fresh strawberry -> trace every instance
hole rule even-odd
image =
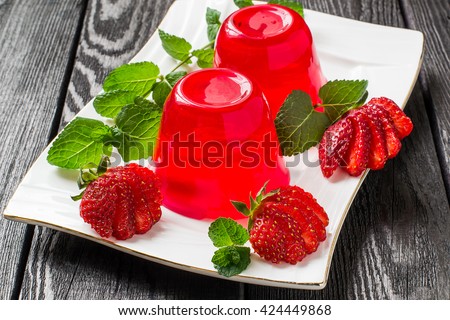
[[[393,122],[395,127],[397,130],[399,139],[403,139],[410,134],[413,128],[413,124],[411,120],[401,109],[394,101],[385,97],[378,98],[374,98],[369,101],[366,105],[375,105],[381,107],[386,110],[389,114]]]
[[[94,230],[101,236],[106,238],[112,236],[119,240],[124,240],[130,238],[136,233],[145,233],[160,219],[161,215],[160,207],[162,199],[160,192],[160,182],[151,170],[134,164],[130,164],[124,167],[109,168],[106,172],[88,184],[82,196],[80,207],[80,214],[85,222],[89,223]]]
[[[289,201],[289,199],[294,199],[298,201],[302,202],[307,210],[313,212],[317,219],[321,222],[324,227],[328,226],[329,222],[328,216],[323,208],[311,194],[305,191],[301,188],[297,186],[284,186],[279,188],[277,193],[272,196],[266,198],[266,201],[283,202]]]
[[[300,227],[297,221],[286,209],[282,204],[270,202],[260,207],[255,212],[253,218],[253,226],[250,230],[250,242],[256,253],[264,259],[274,263],[278,263],[284,261],[291,264],[295,264],[300,261],[305,257],[306,253]]]
[[[363,106],[360,111],[364,112],[368,119],[369,127],[371,134],[370,150],[369,153],[368,168],[374,170],[379,170],[383,168],[388,158],[388,154],[386,138],[382,123],[377,112],[369,106]]]
[[[351,120],[354,134],[344,160],[344,168],[351,176],[359,176],[366,169],[368,164],[371,136],[369,128],[369,122],[367,116],[362,112],[358,110],[351,110],[347,117]]]
[[[399,138],[397,129],[396,129],[392,120],[387,110],[386,110],[380,106],[373,104],[367,104],[366,108],[370,109],[376,116],[381,122],[382,127],[385,134],[386,143],[388,154],[388,159],[394,158],[399,152],[401,148],[402,144]]]
[[[126,167],[132,169],[139,179],[132,181],[137,183],[132,183],[133,189],[135,192],[136,208],[134,216],[135,216],[136,234],[142,234],[150,230],[155,222],[159,221],[161,214],[161,210],[160,206],[162,201],[162,197],[160,191],[160,182],[153,173],[147,168],[135,164],[131,164]],[[153,214],[149,216],[148,211]]]
[[[303,259],[306,254],[316,251],[320,241],[323,241],[326,237],[325,227],[318,216],[320,215],[328,225],[328,217],[323,209],[311,195],[300,188],[296,186],[286,186],[265,195],[265,185],[254,199],[250,197],[251,205],[249,210],[244,203],[233,201],[232,203],[240,212],[249,217],[249,226],[250,242],[256,253],[265,259],[275,263],[283,261],[294,264]]]
[[[301,236],[304,241],[305,252],[309,254],[316,251],[318,247],[319,243],[318,234],[316,230],[311,222],[303,213],[304,209],[304,205],[300,202],[295,199],[291,198],[291,201],[281,202],[278,204],[284,207],[283,209],[293,217],[297,222],[301,231]],[[323,231],[325,229],[322,224]]]
[[[332,176],[341,161],[346,154],[353,134],[353,127],[351,121],[347,118],[343,118],[328,128],[324,134],[319,145],[319,157],[321,169],[324,176],[328,178]]]

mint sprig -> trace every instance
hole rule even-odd
[[[316,145],[321,139],[326,129],[348,111],[359,107],[363,105],[368,95],[367,88],[368,82],[364,80],[337,80],[326,83],[319,91],[319,96],[323,102],[313,107],[310,96],[304,92],[296,90],[291,93],[287,98],[280,109],[275,120],[276,129],[283,155],[290,156],[301,153]],[[324,108],[323,112],[317,110],[318,107]]]
[[[220,18],[221,14],[220,11],[213,9],[208,7],[206,13],[207,30],[207,34],[209,41],[213,41],[217,38],[216,37],[221,25]]]
[[[229,246],[221,248],[215,252],[213,257],[211,261],[213,262],[215,268],[217,269],[218,273],[226,277],[231,277],[239,274],[247,268],[251,261],[250,256],[250,248],[248,247]]]
[[[218,272],[220,274],[226,277],[230,277],[238,274],[245,270],[251,262],[250,257],[250,248],[243,246],[248,240],[249,236],[247,230],[235,221],[229,218],[218,218],[210,225],[208,234],[214,245],[218,248],[215,252],[211,260]]]
[[[207,45],[199,49],[192,50],[192,46],[186,39],[173,35],[167,33],[162,30],[159,30],[159,34],[162,44],[164,50],[172,57],[180,62],[172,71],[172,72],[176,70],[180,67],[186,64],[188,65],[192,63],[192,58],[196,57],[198,67],[205,68],[212,67],[212,64],[214,53],[213,49],[214,45],[214,39],[210,41]],[[208,30],[208,37],[213,36]],[[220,11],[219,14],[220,17]]]
[[[84,166],[88,163],[98,163],[103,154],[110,156],[112,152],[112,147],[104,144],[103,139],[110,133],[110,128],[100,121],[86,118],[78,117],[68,124],[65,128],[59,135],[53,143],[47,155],[47,161],[51,164],[60,167],[70,169],[78,169]]]
[[[294,0],[269,0],[268,3],[269,4],[275,4],[287,7],[297,12],[300,16],[304,17],[304,13],[302,4],[299,3]]]
[[[251,0],[233,0],[236,6],[240,8],[242,8],[254,5],[253,1]]]
[[[249,237],[248,232],[239,224],[235,221],[231,219],[224,218],[220,218],[211,223],[209,230],[209,236],[212,241],[215,247],[219,247],[235,245],[244,245],[248,241]]]

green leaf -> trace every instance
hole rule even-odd
[[[322,106],[332,122],[334,122],[340,118],[344,114],[350,110],[359,107],[363,105],[368,95],[367,88],[368,84],[368,80],[337,80],[326,83],[319,91],[319,97],[321,98],[322,102],[320,106]]]
[[[161,108],[163,108],[165,101],[167,97],[170,93],[172,89],[172,86],[165,80],[162,81],[156,84],[153,90],[153,99],[157,105]]]
[[[244,202],[237,201],[233,201],[233,199],[231,202],[232,204],[236,209],[238,211],[244,215],[247,216],[249,216],[251,212],[250,211],[250,210]]]
[[[176,72],[169,73],[169,74],[165,76],[165,78],[169,84],[173,87],[174,87],[177,82],[187,74],[187,72],[185,71],[174,71]]]
[[[190,43],[183,38],[173,35],[167,33],[162,30],[159,30],[159,35],[162,42],[163,49],[172,57],[177,60],[184,61],[189,57],[192,46]],[[188,63],[191,63],[189,59]]]
[[[243,245],[248,241],[249,237],[247,230],[235,221],[229,218],[218,218],[210,225],[208,234],[214,245],[214,246],[219,247],[234,245]]]
[[[303,8],[302,4],[299,3],[294,0],[269,0],[268,3],[271,4],[275,4],[287,7],[295,11],[303,17],[304,15]]]
[[[250,0],[233,0],[236,6],[240,8],[241,8],[254,5],[252,1]]]
[[[207,10],[206,15],[207,29],[207,33],[209,41],[213,41],[217,38],[216,37],[221,25],[220,18],[221,14],[220,11],[213,9],[208,7]]]
[[[294,90],[287,98],[280,109],[275,120],[276,129],[283,155],[289,156],[301,153],[318,143],[322,137],[324,132],[331,122],[327,115],[323,113],[315,111],[312,105],[311,98],[307,93],[298,90]]]
[[[239,274],[247,268],[251,261],[250,258],[250,248],[246,247],[229,246],[221,248],[215,252],[213,257],[211,261],[213,262],[214,266],[218,271],[218,273],[226,277],[234,276]]]
[[[125,106],[116,118],[116,127],[113,131],[113,141],[110,142],[116,146],[124,161],[128,162],[132,160],[145,159],[152,155],[154,146],[158,133],[161,115],[161,111],[159,107],[153,103],[147,100],[140,100],[140,103]]]
[[[117,115],[125,105],[132,104],[137,95],[137,93],[133,91],[119,90],[112,90],[114,91],[105,92],[99,95],[97,95],[93,102],[93,105],[97,113],[107,118],[115,118]]]
[[[109,134],[110,128],[100,121],[81,117],[77,117],[65,127],[65,129],[61,132],[53,143],[48,153],[47,160],[50,164],[63,168],[72,169],[77,169],[81,168],[90,162],[97,163],[101,160],[103,154],[110,156],[112,151],[111,146],[104,146],[103,140],[105,136]]]
[[[192,53],[193,56],[197,57],[197,65],[201,68],[213,68],[214,50],[215,49],[209,48],[205,49],[195,50]]]
[[[185,71],[177,71],[170,73],[160,82],[156,84],[153,90],[153,99],[157,105],[161,108],[163,108],[165,101],[176,83],[183,77],[188,73]]]
[[[141,96],[147,96],[159,75],[159,70],[158,66],[151,62],[140,62],[138,63],[126,64],[119,67],[112,71],[106,78],[104,82],[103,89],[107,92],[114,90],[119,90],[132,91]]]

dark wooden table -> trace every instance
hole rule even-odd
[[[450,6],[448,0],[304,0],[305,8],[363,21],[418,30],[425,34],[426,50],[422,71],[405,111],[413,120],[416,129],[405,141],[401,154],[381,171],[370,173],[352,205],[336,247],[327,287],[321,291],[292,290],[244,284],[197,275],[158,265],[61,232],[0,219],[0,298],[5,299],[450,299],[450,214],[449,205],[450,183],[450,145],[449,26]],[[100,90],[103,79],[110,70],[130,60],[150,37],[171,5],[172,0],[121,0],[111,1],[89,0],[0,0],[0,138],[2,157],[0,168],[2,187],[0,191],[0,212],[4,208],[27,170],[51,139]]]

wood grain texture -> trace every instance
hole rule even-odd
[[[432,148],[433,142],[424,99],[421,90],[421,86],[417,84],[405,110],[415,124],[415,129],[410,137],[403,141],[403,149],[397,158],[390,161],[382,171],[369,173],[349,212],[341,232],[334,255],[327,287],[322,291],[303,291],[254,286],[246,286],[245,297],[249,299],[449,299],[449,264],[450,254],[448,238],[449,232],[449,206],[446,196],[436,151]],[[305,7],[359,20],[386,25],[404,27],[399,5],[394,1],[371,1],[361,0],[350,3],[341,1],[305,1]]]
[[[0,105],[0,137],[2,153],[2,161],[0,161],[0,175],[2,179],[2,187],[0,191],[0,213],[4,210],[9,199],[29,167],[47,144],[58,103],[59,95],[71,54],[72,44],[77,27],[81,9],[81,1],[50,2],[46,1],[23,1],[1,0],[0,5]],[[0,220],[0,245],[2,253],[0,257],[0,299],[15,298],[15,286],[20,284],[22,276],[22,263],[26,258],[30,243],[25,238],[26,225],[8,221],[2,218]],[[32,234],[33,227],[30,226],[28,234]]]
[[[191,274],[149,262],[85,240],[44,228],[37,227],[35,231],[20,298],[25,299],[214,299],[238,298],[241,291],[242,284]],[[100,91],[104,77],[114,68],[129,61],[145,44],[161,21],[172,1],[130,1],[126,0],[114,1],[99,0],[89,2],[81,38],[64,108],[61,126],[66,123],[94,96]]]
[[[420,76],[420,82],[424,91],[424,95],[427,103],[427,109],[431,122],[433,134],[446,186],[447,193],[447,197],[450,198],[450,112],[449,104],[450,98],[450,61],[449,57],[450,45],[450,3],[445,0],[431,1],[409,0],[401,0],[404,10],[406,23],[408,27],[423,32],[425,37],[425,53],[423,67]]]

